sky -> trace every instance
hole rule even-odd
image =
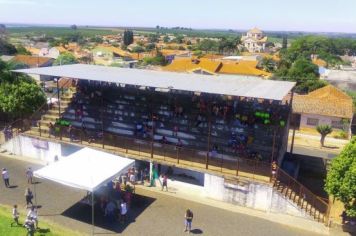
[[[356,0],[0,0],[0,23],[55,24],[66,24],[110,26],[131,26],[154,27],[158,25],[166,27],[172,27],[177,26],[204,29],[224,29],[243,30],[256,27],[266,30],[291,31],[336,32],[356,33]]]

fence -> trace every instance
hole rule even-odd
[[[222,149],[221,153],[212,155],[205,150],[198,150],[160,142],[144,139],[139,139],[128,137],[120,136],[112,133],[89,130],[85,130],[72,127],[58,126],[51,128],[38,122],[38,135],[47,138],[53,138],[74,143],[102,148],[110,151],[114,151],[128,154],[146,159],[160,160],[166,162],[199,168],[202,168],[223,173],[263,180],[267,182],[270,180],[271,168],[271,163],[237,156],[225,155]]]

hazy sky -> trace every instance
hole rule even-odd
[[[265,30],[300,30],[307,31],[356,32],[356,0],[163,0],[35,0],[0,0],[0,23],[22,23],[55,24],[99,25],[122,26],[148,26],[153,27],[157,25],[170,27],[179,26],[198,28],[247,29],[256,26]]]

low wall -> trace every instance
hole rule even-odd
[[[226,202],[237,205],[267,212],[284,214],[311,219],[313,219],[294,203],[281,195],[279,192],[274,190],[271,185],[249,181],[244,181],[238,184],[225,183],[224,178],[222,177],[216,176],[209,174],[205,174],[205,178],[204,189],[206,197]]]
[[[38,139],[25,136],[19,135],[8,141],[2,146],[2,148],[13,154],[17,155],[31,158],[43,161],[46,163],[49,163],[54,161],[55,156],[58,156],[59,160],[62,156],[61,143],[50,142]]]

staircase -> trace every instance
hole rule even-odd
[[[49,132],[49,125],[50,123],[55,124],[56,120],[60,118],[60,115],[62,115],[66,110],[71,102],[71,101],[73,97],[77,90],[73,87],[67,91],[60,96],[60,114],[59,113],[59,105],[57,104],[53,105],[45,114],[41,116],[41,120],[37,121],[37,126],[32,126],[30,130],[25,133],[27,133],[33,135],[39,136],[44,133],[48,134]]]
[[[326,199],[323,199],[317,196],[284,171],[278,167],[276,175],[273,180],[272,178],[273,188],[281,194],[286,198],[294,203],[303,210],[315,220],[327,224],[328,222],[329,209],[329,205]]]

